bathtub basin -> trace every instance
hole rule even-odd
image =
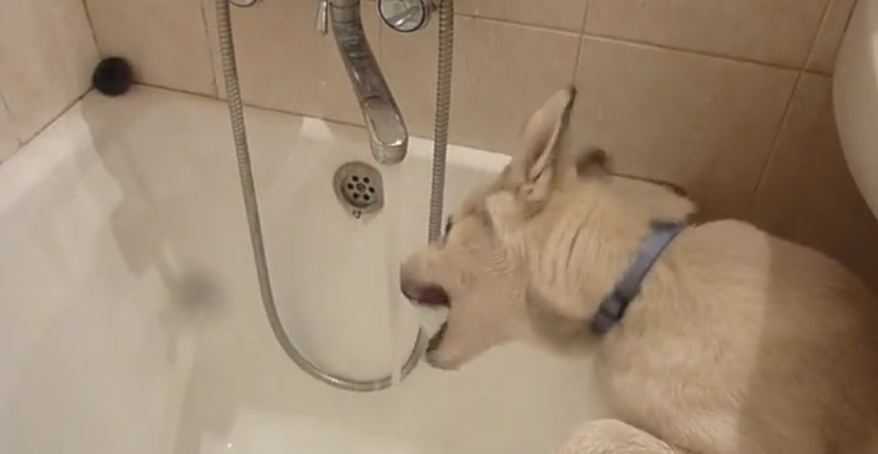
[[[225,107],[219,101],[139,86],[127,96],[111,99],[91,92],[0,168],[0,292],[0,452],[22,454],[409,453],[414,454],[551,452],[578,423],[607,414],[595,389],[589,360],[558,359],[520,345],[498,348],[458,373],[439,372],[422,365],[406,380],[389,390],[367,395],[336,390],[307,377],[287,358],[272,335],[260,302]],[[418,139],[397,175],[382,168],[389,199],[386,209],[366,221],[355,219],[337,203],[331,180],[336,167],[350,161],[370,162],[366,137],[362,129],[252,108],[247,116],[270,262],[280,311],[287,331],[309,356],[336,372],[364,378],[385,374],[416,333],[411,309],[392,292],[388,274],[402,256],[425,241],[431,143]],[[483,151],[455,148],[450,151],[447,203],[454,206],[468,189],[500,169],[506,158]]]

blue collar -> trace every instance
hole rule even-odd
[[[642,283],[648,273],[666,248],[686,226],[682,223],[652,222],[650,233],[643,242],[636,258],[610,294],[603,298],[597,311],[590,323],[592,332],[600,336],[606,334],[612,327],[622,320],[628,307],[640,292]]]

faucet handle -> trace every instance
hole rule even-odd
[[[328,32],[329,8],[329,0],[318,0],[318,5],[315,30],[320,34],[325,36]]]

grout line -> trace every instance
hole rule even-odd
[[[850,27],[854,14],[859,7],[859,3],[862,1],[868,1],[866,0],[853,0],[853,4],[852,4],[850,9],[847,13],[844,24],[842,32],[842,39]],[[839,48],[841,45],[841,40],[836,44]]]
[[[751,58],[726,55],[720,53],[649,42],[632,38],[626,38],[603,34],[586,32],[584,26],[587,15],[584,19],[582,28],[579,32],[526,23],[513,20],[481,16],[465,13],[456,13],[456,15],[469,18],[474,20],[497,24],[518,26],[530,29],[535,31],[548,32],[567,35],[575,35],[581,38],[597,39],[622,44],[637,45],[653,49],[678,52],[720,59],[734,62],[745,63],[779,69],[800,71],[802,67],[780,63],[774,63]],[[589,5],[587,12],[591,10]]]
[[[813,38],[803,65],[802,70],[810,67],[814,57],[815,57],[814,52],[816,47],[816,43],[821,37],[825,30],[825,27],[829,19],[829,14],[828,14],[836,0],[828,0],[816,32]]]
[[[4,108],[8,113],[11,113],[8,102],[7,101],[4,94],[3,93],[2,87],[0,87],[0,107]]]
[[[139,80],[134,82],[137,85],[168,91],[180,93],[201,98],[223,102],[226,102],[225,98],[201,92],[193,91],[181,88],[173,87],[152,82],[142,81],[144,80]]]
[[[794,84],[782,116],[779,126],[774,135],[771,146],[769,149],[769,154],[760,170],[756,184],[750,196],[747,219],[752,218],[758,196],[766,182],[768,171],[775,160],[781,136],[788,124],[791,108],[798,92],[804,75],[810,73],[807,69],[813,52],[830,10],[830,6],[834,2],[831,0],[825,5],[819,29],[815,33],[811,40],[808,51],[808,56],[798,70]]]
[[[581,35],[581,32],[566,29],[554,28],[548,26],[522,22],[508,19],[504,19],[478,15],[469,13],[465,13],[455,12],[455,16],[465,17],[471,19],[497,24],[517,26],[537,31],[579,36]]]
[[[832,10],[833,6],[837,4],[838,0],[829,0],[828,2],[814,38],[812,41],[805,63],[803,70],[808,70],[807,68],[811,67],[815,57],[816,44],[819,40],[826,30],[830,17],[829,12]],[[848,14],[842,32],[846,31],[853,13],[857,5],[857,0],[854,0],[853,4]],[[840,46],[841,42],[837,42],[837,46]],[[810,71],[813,72],[820,72],[818,71]]]
[[[105,56],[102,50],[98,40],[97,35],[89,6],[87,0],[81,0],[82,5],[84,10],[89,27],[90,34],[92,38],[96,50],[97,50],[99,58],[104,58]]]
[[[580,35],[578,38],[578,43],[575,62],[574,67],[572,84],[575,85],[578,75],[583,47],[584,41],[583,36],[585,32],[586,25],[591,6],[592,0],[586,1],[586,6],[581,25],[579,31]]]
[[[316,116],[312,114],[277,108],[256,105],[244,102],[244,106],[252,109],[281,114],[290,115],[319,120],[334,124],[365,129],[363,124],[352,123],[341,120]],[[179,93],[207,100],[227,103],[226,99],[221,98],[202,93],[150,83],[139,81],[136,85],[170,92]]]
[[[588,0],[586,3],[585,13],[579,30],[580,35],[584,35],[586,33],[587,21],[591,12],[591,8],[594,0]]]
[[[827,71],[823,71],[816,69],[810,69],[811,64],[813,61],[817,39],[824,30],[825,24],[828,23],[829,17],[829,11],[838,0],[830,0],[826,13],[820,27],[821,27],[809,53],[805,71],[812,74],[825,75],[832,77],[834,74],[834,67]],[[847,12],[842,29],[842,34],[840,39],[834,45],[835,48],[833,54],[837,56],[841,46],[844,37],[848,29],[853,18],[854,13],[857,8],[860,1],[868,1],[866,0],[853,0],[850,10]]]
[[[15,142],[17,146],[13,154],[17,152],[23,145],[22,141],[18,133],[16,124],[15,123],[12,112],[4,95],[2,89],[0,89],[0,109],[3,109],[6,114],[9,124],[14,133]]]
[[[801,72],[804,72],[806,74],[818,76],[829,77],[831,78],[835,75],[831,72],[829,72],[817,69],[805,69]]]
[[[207,13],[205,6],[205,0],[199,0],[204,34],[206,39],[206,41],[208,54],[211,65],[210,71],[212,88],[215,96],[218,97],[220,92],[219,87],[216,56],[214,50],[214,45],[209,28]]]
[[[764,185],[767,179],[768,171],[775,160],[777,147],[779,146],[781,136],[789,121],[789,116],[794,100],[799,89],[804,71],[800,71],[797,75],[779,123],[772,139],[768,154],[759,172],[756,182],[749,197],[746,219],[751,219],[756,206],[756,200]]]
[[[304,113],[244,103],[245,107],[257,110],[287,115],[292,115],[304,118],[316,119],[327,123],[356,128],[365,129],[365,125],[346,122],[341,120],[324,118]],[[20,144],[19,151],[34,139],[40,135],[60,118],[73,108],[85,97],[94,90],[90,88],[78,96],[70,103],[27,139],[23,141],[17,138]],[[136,82],[136,85],[169,92],[178,93],[203,99],[204,100],[215,101],[223,103],[228,102],[223,99],[202,93],[194,92],[176,88],[168,87],[150,83]],[[5,107],[5,100],[0,99]]]
[[[92,87],[90,87],[79,95],[71,102],[68,104],[43,125],[34,133],[29,137],[21,142],[21,146],[22,148],[28,144],[34,139],[39,136],[48,128],[55,123],[58,119],[64,115],[74,107],[86,96],[92,91]]]
[[[748,64],[775,69],[793,71],[798,71],[801,69],[795,66],[768,62],[747,58],[730,56],[712,52],[699,50],[682,48],[668,45],[651,43],[649,42],[626,38],[620,38],[607,35],[592,33],[582,33],[584,38],[626,45],[638,46],[655,50],[660,50],[694,55],[723,60],[731,62]]]

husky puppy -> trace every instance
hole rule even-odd
[[[619,419],[590,422],[581,427],[559,453],[618,454],[878,454],[878,302],[861,281],[835,261],[819,253],[769,235],[746,223],[732,220],[685,225],[695,206],[688,200],[660,186],[633,185],[613,176],[603,152],[571,153],[565,145],[566,118],[575,92],[571,88],[555,94],[527,123],[520,146],[507,168],[493,181],[471,195],[450,218],[445,239],[413,255],[401,266],[402,293],[426,306],[449,306],[446,326],[432,339],[427,359],[435,368],[456,369],[494,345],[516,340],[532,342],[565,354],[594,350],[598,377]],[[665,235],[660,253],[646,254],[647,272],[633,281],[635,290],[626,309],[598,327],[604,303],[644,260],[644,250],[657,234],[656,222],[681,226],[671,239]]]

